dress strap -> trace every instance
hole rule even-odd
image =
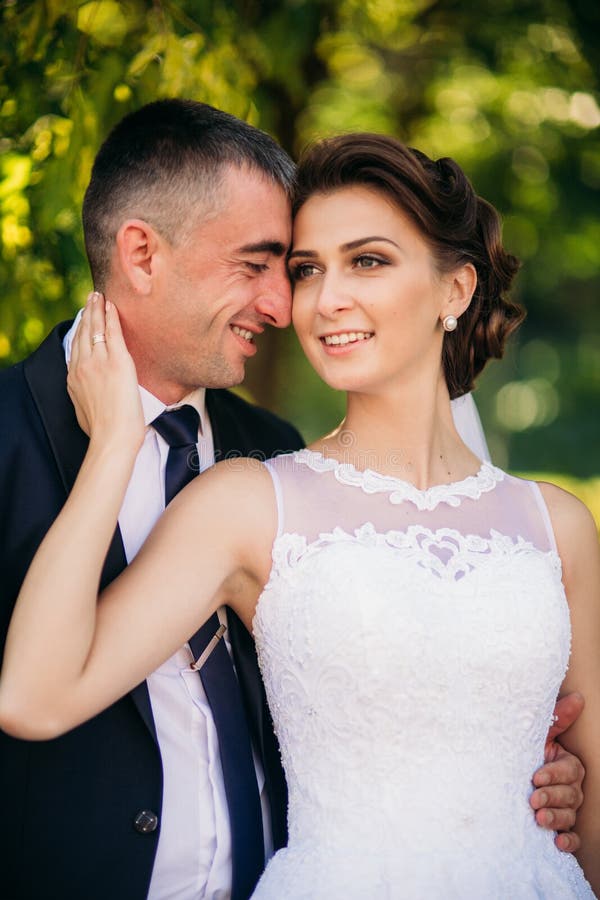
[[[542,519],[549,544],[553,551],[558,554],[558,552],[555,535],[551,519],[547,505],[539,485],[536,481],[527,481],[531,488],[534,498]]]
[[[284,522],[284,508],[282,487],[280,478],[272,459],[268,459],[262,462],[272,478],[277,508],[277,531],[276,538],[280,537],[283,532]]]

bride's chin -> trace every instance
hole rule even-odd
[[[365,375],[358,372],[356,367],[349,366],[349,360],[344,360],[345,365],[338,366],[335,359],[323,359],[322,354],[318,356],[305,350],[305,355],[310,366],[324,383],[333,390],[346,392],[350,391],[359,392],[368,384],[368,379]]]
[[[335,376],[330,373],[320,372],[317,369],[317,372],[326,385],[333,390],[349,393],[349,392],[358,393],[363,392],[366,387],[366,383],[364,378],[354,377],[347,375],[341,375]]]

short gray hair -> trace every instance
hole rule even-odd
[[[288,154],[266,133],[225,112],[203,103],[181,99],[168,99],[153,102],[126,116],[114,127],[97,154],[83,204],[83,226],[86,250],[95,287],[103,290],[109,272],[111,252],[119,226],[126,218],[139,218],[149,222],[170,242],[175,241],[192,208],[200,208],[203,212],[218,205],[220,188],[225,170],[230,166],[245,167],[258,172],[283,189],[290,198],[294,194],[295,166]]]

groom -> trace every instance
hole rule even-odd
[[[302,446],[295,428],[223,389],[242,382],[246,360],[256,352],[255,338],[266,326],[285,327],[290,323],[290,294],[285,258],[290,242],[290,200],[294,171],[292,162],[270,137],[221,111],[191,101],[167,100],[145,106],[119,123],[98,153],[84,202],[84,233],[94,284],[117,305],[127,344],[136,364],[147,430],[104,568],[102,587],[115,577],[133,557],[169,499],[171,462],[180,447],[161,414],[174,407],[192,407],[193,448],[202,469],[227,455],[274,454]],[[286,843],[285,784],[251,638],[231,611],[221,613],[235,698],[213,698],[189,667],[189,649],[185,647],[133,692],[84,725],[57,740],[28,744],[0,734],[1,847],[0,896],[13,900],[107,900],[186,900],[248,897],[270,852]],[[79,428],[66,389],[66,372],[74,326],[63,322],[30,358],[0,375],[0,494],[3,503],[0,548],[1,634],[4,639],[14,601],[33,554],[66,499],[85,453],[87,438]],[[553,784],[534,792],[532,804],[554,815],[553,828],[571,828],[579,801],[582,772],[579,762],[553,745],[559,759],[541,771]],[[225,761],[244,745],[252,750],[245,780]],[[243,711],[226,738],[222,729],[224,707],[236,702]],[[256,796],[255,819],[240,797]],[[561,836],[575,849],[576,835]],[[44,659],[39,660],[39,677],[44,678]]]

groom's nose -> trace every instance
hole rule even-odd
[[[265,275],[254,303],[254,307],[264,321],[276,328],[284,328],[289,326],[291,321],[291,310],[292,302],[291,287],[285,262],[279,259]]]

